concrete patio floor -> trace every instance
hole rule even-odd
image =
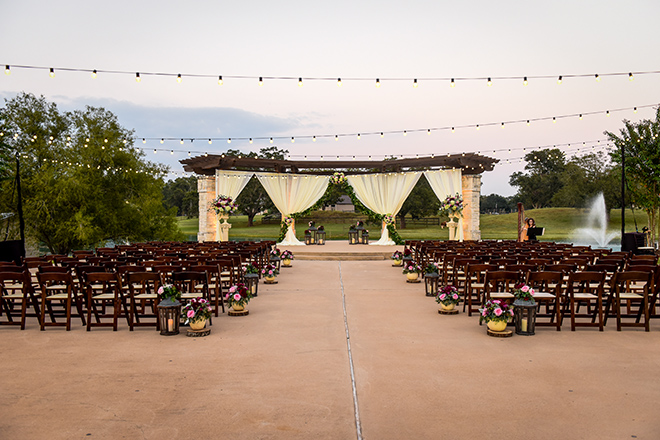
[[[567,321],[561,332],[542,326],[533,337],[490,338],[476,317],[438,315],[435,300],[424,296],[422,284],[407,284],[400,270],[387,261],[294,261],[294,267],[283,269],[276,285],[259,284],[260,295],[249,304],[250,316],[214,318],[210,337],[161,336],[153,329],[140,328],[130,333],[124,320],[118,332],[98,327],[87,333],[75,319],[72,331],[51,327],[40,333],[35,319],[29,319],[27,330],[0,326],[0,415],[0,438],[45,439],[161,439],[190,438],[213,439],[356,439],[357,431],[342,300],[344,293],[363,439],[475,439],[480,437],[518,439],[660,439],[660,419],[656,405],[660,398],[660,385],[655,373],[660,365],[660,322],[653,321],[650,334],[636,328],[617,332],[611,320],[602,334],[593,328],[571,332]]]

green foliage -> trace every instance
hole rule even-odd
[[[108,241],[171,240],[181,238],[177,228],[174,209],[166,210],[162,203],[162,178],[167,169],[163,166],[145,161],[141,150],[133,148],[133,133],[120,126],[115,115],[102,108],[87,107],[83,110],[61,113],[54,104],[30,94],[23,93],[8,101],[0,111],[0,125],[5,127],[3,141],[12,153],[18,153],[21,161],[21,177],[27,235],[46,244],[52,253],[67,253],[72,250],[96,246]],[[0,196],[0,208],[4,211],[15,211],[15,200],[11,199],[11,181],[3,181]]]
[[[399,221],[399,225],[402,230],[406,228],[405,216],[410,214],[413,219],[433,215],[437,213],[440,206],[440,202],[423,174],[403,204],[401,209],[397,215]]]
[[[608,158],[603,151],[575,157],[568,162],[559,177],[562,186],[554,195],[551,202],[552,206],[575,207],[585,207],[599,192],[603,192],[608,209],[620,207],[620,168],[614,167],[609,163]]]
[[[182,177],[166,182],[163,188],[163,203],[166,208],[177,208],[177,215],[191,218],[198,215],[199,211],[199,198],[197,188],[197,179],[194,175],[189,177]]]
[[[551,201],[554,196],[562,187],[562,183],[560,179],[560,174],[565,170],[565,155],[560,149],[546,149],[529,153],[525,155],[526,164],[525,169],[528,173],[516,172],[510,176],[509,184],[518,188],[518,192],[517,196],[524,205],[539,208],[551,206]]]
[[[622,164],[622,149],[625,155],[626,188],[632,202],[641,207],[646,211],[649,221],[649,229],[652,234],[652,239],[655,244],[657,233],[657,226],[658,210],[660,206],[660,106],[656,111],[655,120],[643,120],[637,123],[633,123],[627,120],[623,120],[624,126],[618,136],[610,132],[604,132],[617,148],[611,152],[612,161]]]
[[[516,202],[517,204],[516,197],[506,197],[496,194],[491,194],[486,196],[482,195],[480,198],[480,213],[483,214],[495,212],[510,212],[517,209]]]

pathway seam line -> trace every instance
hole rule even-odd
[[[357,393],[354,369],[350,339],[350,335],[347,318],[345,295],[341,266],[341,261],[338,263],[340,280],[340,284],[342,296],[342,304],[344,321],[346,336],[348,354],[351,378],[353,397],[357,440],[363,440],[362,434]]]

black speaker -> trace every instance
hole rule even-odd
[[[640,247],[644,247],[645,238],[645,234],[636,232],[634,233],[625,233],[623,237],[621,250],[625,252],[636,251]]]
[[[22,240],[11,240],[7,241],[0,242],[0,261],[14,261],[17,265],[21,264],[22,260],[25,256],[25,248]]]

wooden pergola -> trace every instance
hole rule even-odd
[[[307,160],[282,160],[220,155],[208,155],[198,156],[180,161],[184,166],[184,171],[193,172],[199,175],[215,175],[215,170],[254,170],[269,171],[281,173],[297,173],[327,175],[337,170],[346,170],[353,174],[362,173],[395,172],[430,169],[460,169],[463,175],[481,174],[485,171],[492,171],[495,164],[500,160],[473,153],[456,154],[385,160]]]

